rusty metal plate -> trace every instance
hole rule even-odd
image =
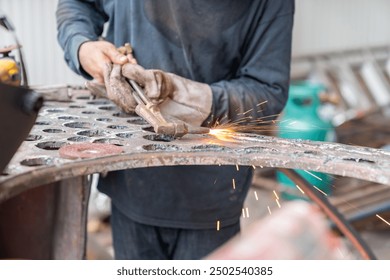
[[[383,150],[332,143],[292,140],[245,133],[229,133],[214,135],[185,135],[181,140],[154,134],[148,123],[138,116],[124,114],[110,101],[103,99],[91,99],[88,91],[81,89],[74,89],[67,97],[59,96],[60,101],[50,100],[46,101],[30,134],[23,143],[0,178],[0,202],[30,188],[44,184],[76,176],[129,168],[176,165],[237,165],[302,169],[362,179],[388,185],[390,184],[390,153]],[[114,145],[122,149],[123,153],[89,158],[65,159],[60,156],[59,150],[69,144],[96,143]]]

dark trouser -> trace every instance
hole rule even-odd
[[[113,233],[113,242],[115,254],[115,259],[140,260],[195,259],[201,259],[235,235],[240,231],[240,223],[238,222],[234,225],[222,228],[218,232],[216,229],[204,230],[193,230],[159,227],[142,224],[133,221],[126,216],[113,206],[112,209],[111,221]]]

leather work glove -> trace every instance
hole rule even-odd
[[[137,104],[133,97],[131,93],[132,90],[129,84],[126,80],[121,73],[121,65],[107,63],[103,68],[104,74],[104,85],[96,81],[89,81],[85,82],[85,85],[95,97],[102,98],[106,98],[110,100],[118,106],[125,112],[130,114],[134,114],[135,108]]]
[[[93,77],[94,81],[87,81],[85,84],[94,96],[104,98],[108,98],[121,108],[127,113],[133,114],[136,105],[137,105],[131,94],[131,89],[128,83],[121,73],[121,66],[125,63],[137,64],[137,60],[133,57],[133,51],[131,46],[128,42],[123,46],[117,48],[111,43],[104,41],[90,41],[81,45],[79,52],[80,62],[83,66],[83,69]]]
[[[212,100],[212,92],[209,85],[190,80],[171,73],[164,72],[160,70],[147,70],[140,66],[128,63],[122,66],[122,75],[127,78],[133,80],[144,88],[144,92],[153,102],[157,104],[163,116],[170,120],[177,119],[193,126],[200,126],[208,117],[211,112]],[[117,76],[119,72],[114,72],[114,67],[110,77],[111,82],[119,81],[123,78]],[[131,102],[122,98],[116,99],[124,106],[128,108]]]
[[[118,64],[106,64],[103,69],[104,73],[104,80],[106,88],[107,98],[114,102],[118,106],[127,113],[134,113],[137,104],[135,100],[132,95],[132,89],[130,85],[126,79],[122,74],[122,66]]]

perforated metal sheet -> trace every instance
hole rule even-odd
[[[69,100],[59,95],[60,101],[48,100],[40,112],[38,119],[30,134],[8,166],[4,174],[0,176],[0,201],[8,198],[32,187],[76,176],[129,168],[171,165],[239,165],[304,169],[357,178],[390,185],[390,153],[382,150],[331,143],[281,139],[261,135],[236,133],[228,136],[228,141],[220,140],[211,135],[186,135],[180,139],[172,139],[168,137],[154,134],[148,124],[141,118],[135,115],[126,115],[107,99],[90,99],[89,92],[81,89],[74,89]],[[122,154],[88,159],[67,159],[61,158],[58,151],[62,146],[75,143],[106,143],[120,146],[124,149]]]

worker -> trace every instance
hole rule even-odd
[[[212,126],[219,123],[253,121],[280,113],[286,102],[288,95],[294,4],[294,0],[163,0],[159,1],[147,0],[59,0],[56,14],[59,42],[65,53],[65,59],[72,70],[87,79],[106,84],[107,96],[125,111],[131,113],[136,105],[125,78],[133,80],[145,89],[146,94],[159,105],[164,116],[196,126]],[[111,172],[99,181],[99,190],[107,194],[112,200],[111,219],[115,259],[201,259],[240,231],[240,214],[253,174],[253,167],[219,166],[164,166]],[[128,42],[133,46],[133,54],[127,56],[120,53],[117,48]]]

